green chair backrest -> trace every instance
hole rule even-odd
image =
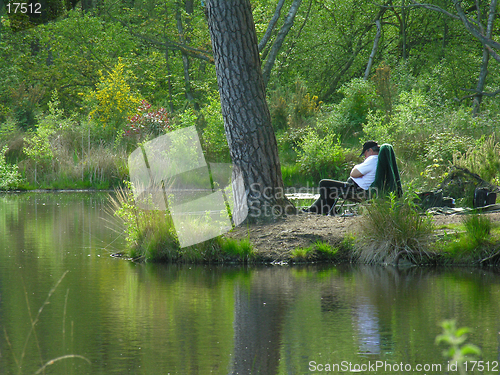
[[[383,144],[380,148],[378,158],[378,162],[374,181],[370,187],[370,194],[373,190],[376,194],[384,196],[390,192],[395,192],[398,197],[402,196],[402,189],[400,177],[395,155],[392,145],[388,144]]]

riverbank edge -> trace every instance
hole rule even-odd
[[[245,264],[293,264],[326,263],[336,264],[345,263],[358,263],[355,250],[356,239],[359,238],[358,225],[363,216],[345,217],[333,217],[301,213],[283,218],[271,223],[236,228],[221,237],[240,241],[247,240],[253,248],[253,255],[242,257],[220,252],[215,258],[196,261],[196,263]],[[474,257],[475,253],[466,256],[434,251],[428,251],[429,255],[421,265],[486,266],[500,266],[500,238],[481,245],[488,249],[487,256]],[[3,194],[48,193],[109,193],[115,190],[89,189],[39,189],[35,190],[16,190],[4,191]],[[444,240],[459,239],[460,231],[452,230],[447,232],[442,229],[437,229],[429,243],[431,249]],[[463,215],[434,215],[434,221],[439,221],[440,225],[459,221]],[[497,215],[493,220],[500,224],[500,213],[484,213],[489,216]],[[401,253],[397,260],[401,263],[405,263],[405,254]],[[128,257],[125,252],[113,254],[113,256]],[[332,251],[324,251],[324,246],[317,245],[328,245]],[[181,263],[186,261],[179,259]]]
[[[346,263],[362,263],[357,260],[356,245],[361,235],[360,226],[362,216],[340,218],[308,214],[292,216],[271,224],[248,226],[244,228],[238,227],[225,234],[224,237],[240,240],[247,239],[253,247],[254,253],[252,259],[234,259],[233,262],[256,264],[282,264],[331,263],[335,264]],[[446,245],[453,241],[457,242],[464,239],[466,233],[460,226],[464,215],[434,215],[433,221],[436,228],[428,243],[428,247],[419,266],[500,266],[500,238],[492,236],[490,240],[479,244],[472,251],[453,253],[446,251]],[[397,256],[395,261],[388,264],[412,265],[408,259],[407,253],[403,251]],[[497,222],[500,226],[500,213],[486,213],[492,222]],[[327,244],[335,251],[328,253],[320,250],[317,244]]]

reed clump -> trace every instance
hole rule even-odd
[[[366,213],[361,224],[361,233],[354,250],[354,257],[363,263],[394,263],[402,254],[415,264],[422,264],[429,256],[428,247],[432,239],[434,225],[430,216],[421,214],[415,203],[415,197],[407,192],[402,198],[398,198],[392,193],[385,198],[377,198],[366,206]]]
[[[192,263],[215,262],[247,262],[255,259],[255,252],[250,242],[246,239],[240,241],[220,236],[191,246],[181,247],[177,236],[172,217],[169,210],[145,210],[138,207],[135,202],[131,185],[127,184],[128,188],[117,187],[114,194],[110,194],[111,212],[122,220],[124,224],[127,243],[127,256],[136,261],[157,262],[183,262]]]

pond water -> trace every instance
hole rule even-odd
[[[124,248],[125,242],[118,224],[107,212],[107,195],[102,193],[28,193],[0,195],[0,374],[33,374],[47,364],[45,374],[297,374],[326,373],[330,366],[332,373],[347,373],[348,366],[371,366],[364,373],[395,374],[412,372],[416,374],[447,373],[448,364],[434,339],[442,331],[438,324],[445,319],[455,318],[460,326],[471,327],[469,341],[481,347],[485,366],[488,361],[490,370],[483,373],[498,373],[500,318],[500,275],[493,269],[404,269],[358,266],[309,266],[305,267],[263,266],[164,265],[136,264],[109,255]]]

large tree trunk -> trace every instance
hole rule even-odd
[[[244,195],[249,211],[248,219],[252,222],[272,218],[285,212],[289,204],[285,196],[276,140],[265,95],[265,90],[258,49],[257,38],[249,0],[207,0],[207,17],[211,38],[226,135],[233,164],[242,174],[244,182]]]

